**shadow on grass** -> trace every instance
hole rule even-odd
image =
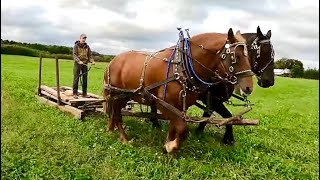
[[[227,157],[242,148],[241,146],[225,146],[222,142],[222,138],[224,133],[224,129],[219,129],[213,126],[208,126],[202,134],[196,134],[194,129],[198,126],[194,124],[188,124],[189,129],[189,133],[188,138],[184,141],[180,150],[173,157],[180,158],[189,158],[191,157],[196,160],[202,160],[209,157],[214,158],[224,158],[228,159],[233,157]],[[124,120],[124,126],[127,133],[132,146],[138,149],[142,147],[150,150],[156,153],[162,153],[163,147],[168,131],[168,123],[161,121],[161,128],[154,128],[150,122],[146,119],[141,118],[125,117]],[[108,136],[111,136],[115,141],[119,141],[119,133],[117,130],[112,133],[108,133]],[[103,127],[107,129],[107,126]]]

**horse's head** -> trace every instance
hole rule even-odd
[[[249,94],[252,92],[253,88],[253,84],[251,67],[249,62],[247,49],[246,44],[246,40],[244,39],[239,31],[236,32],[236,35],[234,35],[232,28],[230,28],[227,35],[227,40],[223,48],[219,53],[222,63],[224,67],[227,78],[230,79],[230,83],[234,84],[238,84],[240,88],[245,94]]]
[[[256,74],[258,80],[258,84],[260,87],[267,88],[274,85],[274,50],[270,40],[271,36],[271,30],[268,31],[266,35],[264,35],[261,31],[259,25],[257,28],[257,32],[256,37],[251,44],[249,56],[250,56],[250,62],[252,67],[252,71]]]

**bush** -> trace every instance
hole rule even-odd
[[[30,56],[34,57],[38,57],[39,55],[39,51],[29,48],[25,47],[23,47],[15,45],[5,45],[1,44],[1,54],[5,54],[18,55]]]
[[[73,60],[73,56],[72,53],[65,54],[61,53],[53,54],[48,51],[42,50],[44,51],[42,51],[28,47],[21,46],[17,44],[12,44],[14,45],[8,44],[1,44],[1,54],[21,55],[27,56],[38,57],[40,56],[40,54],[45,58],[55,58],[56,56],[60,59],[61,59]],[[93,57],[96,62],[110,62],[114,57],[115,56],[109,55],[103,55],[96,53],[93,52]]]
[[[304,73],[303,78],[308,79],[315,79],[319,80],[319,69],[308,69],[304,71]]]

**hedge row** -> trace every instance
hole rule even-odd
[[[2,54],[21,55],[35,57],[39,57],[41,53],[41,56],[47,58],[55,58],[56,55],[59,59],[62,59],[73,60],[73,58],[72,54],[50,54],[49,52],[45,51],[41,51],[37,50],[27,47],[20,46],[16,45],[13,45],[1,44],[1,54]],[[111,55],[104,55],[102,56],[93,56],[94,60],[98,62],[109,62],[115,57]]]

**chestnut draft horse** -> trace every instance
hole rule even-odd
[[[188,132],[188,128],[185,119],[185,113],[187,108],[195,103],[201,93],[207,90],[208,86],[218,82],[228,82],[237,83],[243,92],[250,94],[253,88],[252,71],[247,55],[246,41],[241,35],[239,30],[235,36],[231,28],[230,28],[227,34],[215,33],[206,33],[197,35],[191,38],[184,38],[183,33],[180,29],[178,44],[173,48],[168,48],[158,52],[151,54],[135,51],[127,51],[116,56],[109,65],[104,75],[105,88],[104,93],[104,97],[106,100],[105,109],[109,116],[108,126],[109,131],[113,131],[116,125],[119,131],[120,139],[124,144],[129,140],[122,125],[122,120],[121,109],[125,107],[128,101],[132,99],[141,104],[150,105],[154,104],[169,121],[169,131],[164,148],[164,152],[172,153],[179,149],[182,142],[186,139]]]

